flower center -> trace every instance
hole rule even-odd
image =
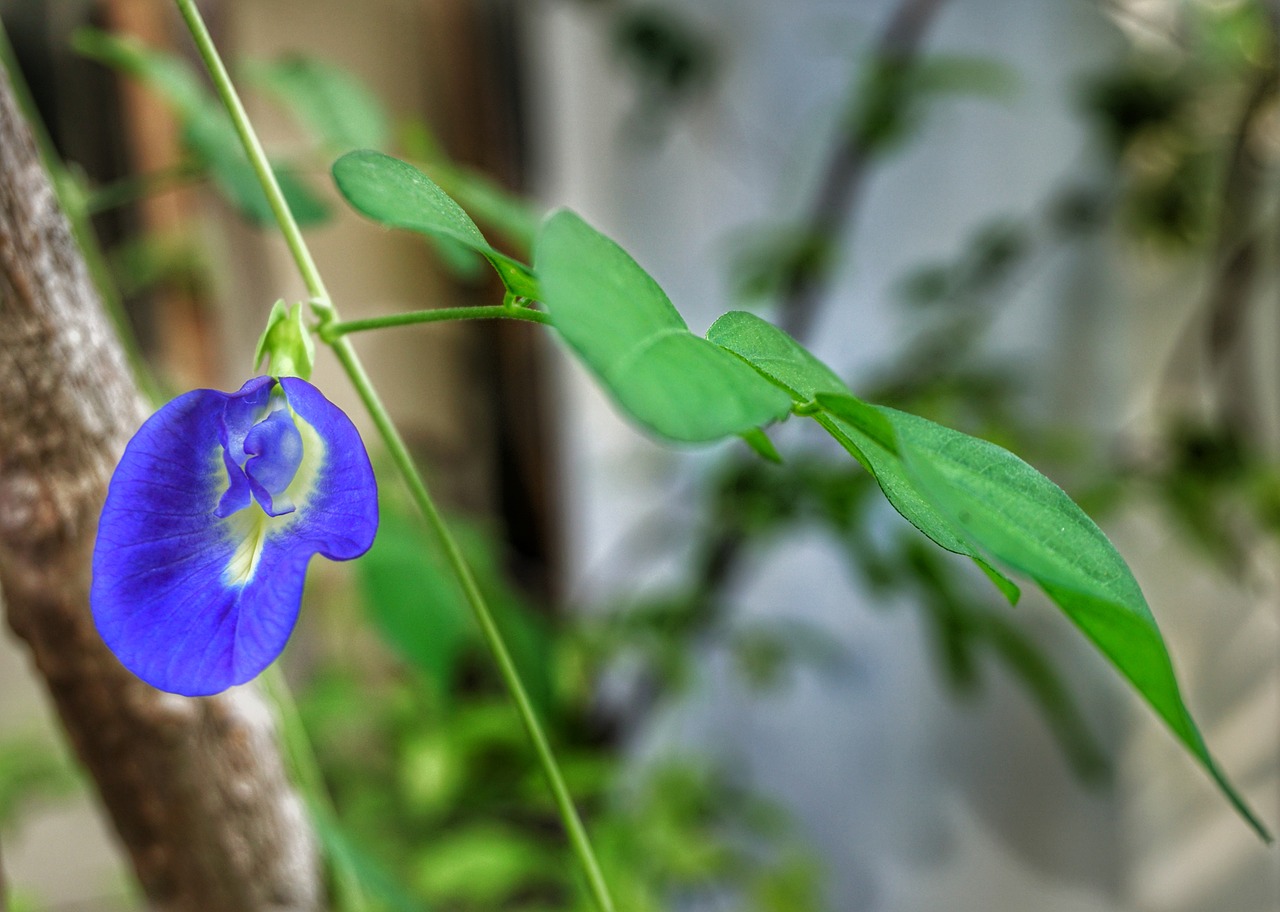
[[[296,507],[286,492],[297,474],[304,455],[303,438],[283,394],[271,380],[229,399],[224,410],[220,435],[228,484],[214,513],[220,517],[227,517],[256,502],[267,516],[275,517],[293,512]]]

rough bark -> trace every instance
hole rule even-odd
[[[272,716],[256,690],[247,686],[215,698],[187,699],[157,692],[122,668],[97,637],[88,606],[91,555],[97,517],[112,467],[146,412],[39,160],[29,130],[18,114],[7,77],[0,68],[0,590],[11,629],[26,643],[74,748],[96,786],[151,904],[164,912],[253,912],[315,909],[320,903],[315,845],[301,803],[289,787],[275,739]]]

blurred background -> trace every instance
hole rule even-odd
[[[500,301],[501,289],[466,251],[377,228],[351,212],[333,190],[327,166],[350,148],[378,147],[420,165],[474,216],[496,246],[524,258],[540,215],[566,204],[618,241],[658,280],[697,333],[727,309],[752,309],[786,327],[871,400],[906,408],[1014,449],[1064,486],[1112,535],[1146,591],[1211,750],[1270,826],[1280,825],[1280,221],[1280,13],[1269,3],[1222,0],[667,0],[213,0],[202,5],[235,71],[344,317]],[[970,565],[934,548],[881,501],[865,474],[808,429],[785,424],[772,433],[786,461],[767,465],[738,443],[684,452],[644,439],[537,326],[453,323],[362,334],[355,343],[464,538],[538,702],[624,910],[1270,912],[1280,909],[1280,852],[1262,846],[1168,733],[1049,603],[1031,592],[1012,610]],[[373,551],[353,566],[314,566],[300,628],[283,660],[337,816],[322,840],[356,858],[376,909],[585,910],[554,811],[466,612],[391,474],[383,473],[384,523]],[[58,176],[99,276],[163,397],[197,386],[239,387],[272,301],[306,297],[207,95],[176,13],[160,0],[0,0],[9,49],[62,164]],[[0,841],[13,912],[141,907],[88,788],[76,773],[22,652],[0,641]],[[323,353],[315,381],[359,422],[356,397]]]

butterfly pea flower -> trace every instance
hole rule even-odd
[[[199,389],[175,398],[147,420],[128,444],[112,478],[100,521],[93,561],[91,604],[96,625],[105,642],[125,666],[158,689],[190,696],[211,695],[256,677],[281,653],[296,623],[307,565],[315,553],[338,561],[358,557],[371,547],[378,523],[376,485],[367,453],[351,420],[309,383],[297,377],[249,379],[236,393]]]

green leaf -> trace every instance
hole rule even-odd
[[[416,524],[395,509],[383,509],[378,533],[373,548],[355,565],[372,621],[386,643],[426,677],[443,697],[450,693],[458,661],[471,636],[471,620],[457,584],[439,559],[435,545]]]
[[[467,650],[480,648],[480,638],[468,604],[436,541],[419,522],[392,502],[380,503],[380,526],[373,548],[356,564],[364,600],[372,620],[385,642],[430,682],[442,698],[449,698],[459,665]],[[545,719],[556,714],[551,635],[535,610],[506,581],[490,537],[474,527],[455,521],[451,524],[536,708]]]
[[[745,360],[760,373],[787,391],[797,403],[835,404],[839,413],[817,416],[817,420],[875,478],[889,502],[907,520],[942,548],[972,558],[1012,604],[1020,597],[1018,587],[992,566],[916,489],[895,449],[893,428],[875,408],[853,398],[843,380],[787,334],[757,316],[743,312],[729,312],[716,321],[708,331],[708,339]]]
[[[738,354],[805,404],[815,402],[822,409],[813,416],[872,473],[895,508],[942,547],[972,556],[998,584],[1009,583],[991,564],[998,563],[1033,579],[1141,694],[1209,773],[1228,799],[1264,840],[1270,835],[1215,764],[1182,699],[1167,649],[1144,597],[1127,564],[1101,530],[1057,485],[1004,448],[894,409],[870,405],[852,396],[836,376],[790,337],[751,314],[727,314],[712,327],[708,337]],[[882,418],[892,429],[892,447],[884,444]]]
[[[257,177],[246,157],[239,139],[226,113],[181,59],[149,48],[131,37],[120,37],[93,29],[81,29],[73,37],[73,47],[83,55],[135,77],[156,91],[175,113],[182,127],[182,141],[187,150],[210,174],[217,188],[247,219],[257,224],[268,224],[274,217]],[[273,165],[277,179],[296,219],[303,226],[319,223],[328,217],[328,208],[295,176]]]
[[[130,75],[149,85],[164,97],[182,119],[192,116],[205,102],[207,97],[206,89],[188,66],[178,58],[155,51],[131,36],[111,34],[94,28],[81,28],[74,33],[71,40],[72,48],[82,56]]]
[[[185,122],[182,137],[189,151],[209,172],[215,185],[244,218],[258,225],[268,225],[274,223],[274,215],[257,175],[247,158],[240,140],[222,108],[210,100]],[[329,217],[329,208],[303,183],[289,171],[273,164],[272,169],[282,192],[298,224],[303,227],[321,223]]]
[[[345,865],[369,896],[380,901],[382,907],[395,912],[426,912],[428,907],[413,897],[408,890],[383,865],[383,861],[366,851],[353,836],[347,833],[329,811],[314,806],[311,810],[311,822],[328,857]]]
[[[562,861],[541,843],[513,828],[489,824],[478,824],[462,829],[454,829],[436,836],[417,862],[415,883],[422,892],[441,904],[499,906],[508,907],[513,896],[522,891],[532,891],[555,883]]]
[[[627,414],[656,434],[675,441],[704,442],[742,433],[788,414],[789,398],[724,350],[693,334],[660,287],[624,250],[569,211],[561,210],[544,222],[537,241],[535,263],[553,324],[576,355],[583,361]]]
[[[1138,584],[1121,555],[1095,523],[1057,485],[1008,450],[906,413],[882,407],[877,409],[892,422],[909,475],[937,508],[951,519],[967,538],[998,562],[1033,579],[1134,686],[1210,774],[1234,806],[1263,839],[1270,840],[1267,831],[1215,764],[1182,698],[1166,646]]]
[[[527,266],[492,248],[466,212],[435,183],[418,169],[407,163],[379,152],[362,150],[346,154],[333,164],[333,176],[338,189],[354,208],[369,218],[382,224],[456,242],[478,253],[490,262],[512,295],[541,299],[537,281]]]
[[[764,431],[758,428],[752,428],[739,435],[758,456],[776,464],[782,464],[783,460],[780,454],[771,440]]]
[[[376,96],[348,72],[319,59],[297,54],[292,54],[268,63],[261,63],[248,68],[249,77],[290,108],[300,121],[328,148],[336,152],[365,148],[373,149],[385,147],[390,133],[389,117]]]

